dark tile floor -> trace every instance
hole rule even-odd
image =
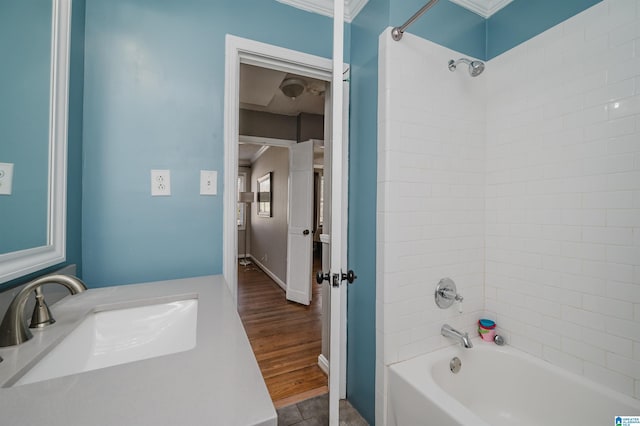
[[[278,426],[323,426],[328,425],[328,394],[324,394],[304,401],[281,408],[277,410],[278,420]],[[347,400],[340,400],[340,407],[339,424],[342,426],[367,426],[368,424]]]

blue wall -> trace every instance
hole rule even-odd
[[[223,172],[223,122],[224,34],[229,33],[327,57],[331,56],[331,20],[271,1],[230,1],[190,0],[183,2],[140,0],[117,0],[110,2],[89,0],[87,11],[84,124],[83,247],[85,277],[94,287],[221,272],[222,197],[201,197],[197,194],[199,169],[214,169]],[[497,18],[488,22],[463,8],[442,0],[408,31],[474,57],[485,58],[493,38],[514,43],[519,38],[486,29],[491,25],[499,28],[502,21]],[[349,46],[352,52],[377,43],[377,35],[385,26],[401,24],[423,4],[422,0],[371,1],[354,24],[361,33]],[[149,196],[149,171],[152,167],[172,169],[173,196],[166,198]],[[377,67],[376,53],[365,64],[363,55],[351,62],[369,82],[358,80],[357,70],[353,75],[353,88],[373,83],[370,67]],[[529,11],[522,0],[517,0],[502,12],[505,17],[525,22]],[[549,4],[551,15],[573,13],[577,6],[586,7],[594,0],[572,0],[573,8]],[[360,167],[375,167],[375,161],[364,159],[360,163],[352,157],[356,189]],[[353,153],[359,152],[359,134],[376,133],[355,128]],[[369,113],[352,108],[355,124]],[[366,188],[366,180],[357,190],[374,193]],[[375,121],[368,121],[362,127],[375,126]]]
[[[376,347],[375,343],[376,273],[376,241],[377,121],[378,47],[378,36],[388,24],[389,0],[371,0],[352,23],[350,102],[349,172],[348,253],[349,267],[357,273],[358,278],[354,284],[348,286],[347,327],[347,396],[350,402],[371,425],[375,423],[375,361]]]
[[[567,19],[598,3],[603,0],[538,0],[534,1],[516,0],[511,3],[490,17],[487,21],[487,46],[486,59],[491,59],[541,33]]]
[[[332,19],[271,1],[255,0],[183,0],[88,0],[86,10],[86,42],[84,103],[83,245],[83,277],[92,287],[222,273],[223,159],[223,122],[225,37],[228,33],[325,57],[332,55]],[[150,169],[171,169],[171,197],[150,197]],[[218,170],[218,197],[199,196],[199,173],[201,169]]]
[[[47,241],[47,214],[49,125],[51,52],[51,31],[52,9],[51,0],[10,0],[0,2],[0,50],[3,60],[0,70],[0,128],[2,134],[0,144],[0,162],[14,164],[13,188],[12,195],[0,195],[0,254],[46,245]]]
[[[82,277],[82,165],[84,73],[85,25],[85,0],[72,0],[72,20],[70,58],[70,66],[68,143],[67,200],[66,264],[76,264],[78,268],[78,275]]]
[[[485,19],[478,15],[454,3],[445,0],[441,0],[419,19],[408,28],[407,32],[454,50],[476,58],[484,58],[486,49],[486,32]],[[392,0],[388,25],[393,27],[402,25],[417,11],[425,4],[426,0]]]
[[[378,37],[387,26],[400,26],[424,4],[424,0],[371,0],[351,24],[351,71],[349,181],[349,267],[355,270],[358,276],[357,283],[348,288],[347,397],[371,425],[375,422],[375,365],[376,235],[377,148],[378,56]],[[407,32],[411,33],[472,56],[482,58],[486,49],[485,40],[485,20],[464,8],[446,1],[441,1],[419,20],[413,24]]]
[[[565,0],[561,1],[551,0],[515,0],[486,20],[480,16],[449,1],[444,0],[439,2],[409,28],[407,32],[476,58],[489,60],[522,43],[567,19],[598,3],[603,0]],[[390,4],[389,26],[400,26],[425,4],[424,0],[392,0]]]

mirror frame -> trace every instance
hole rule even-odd
[[[5,282],[65,261],[66,257],[66,204],[68,100],[70,46],[71,0],[52,0],[51,64],[50,77],[49,142],[48,201],[47,245],[8,253],[0,254],[0,284]]]

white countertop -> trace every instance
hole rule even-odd
[[[51,308],[56,323],[40,331],[34,331],[34,338],[18,347],[0,348],[0,356],[5,359],[0,366],[0,425],[123,425],[181,425],[277,425],[276,413],[231,296],[221,276],[206,276],[194,278],[94,289],[64,299]],[[116,309],[198,297],[197,346],[192,350],[15,387],[5,387],[15,381],[17,373],[28,369],[76,326],[90,312],[96,308]]]

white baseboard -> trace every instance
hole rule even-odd
[[[325,354],[320,354],[318,357],[318,365],[323,372],[328,376],[329,374],[329,362],[324,355]]]
[[[287,287],[286,283],[284,282],[279,278],[265,266],[254,257],[252,255],[248,255],[254,263],[261,269],[272,279],[284,290],[286,291]]]
[[[244,253],[246,254],[239,254],[237,255],[237,259],[241,259],[249,257],[253,257],[251,255]]]

